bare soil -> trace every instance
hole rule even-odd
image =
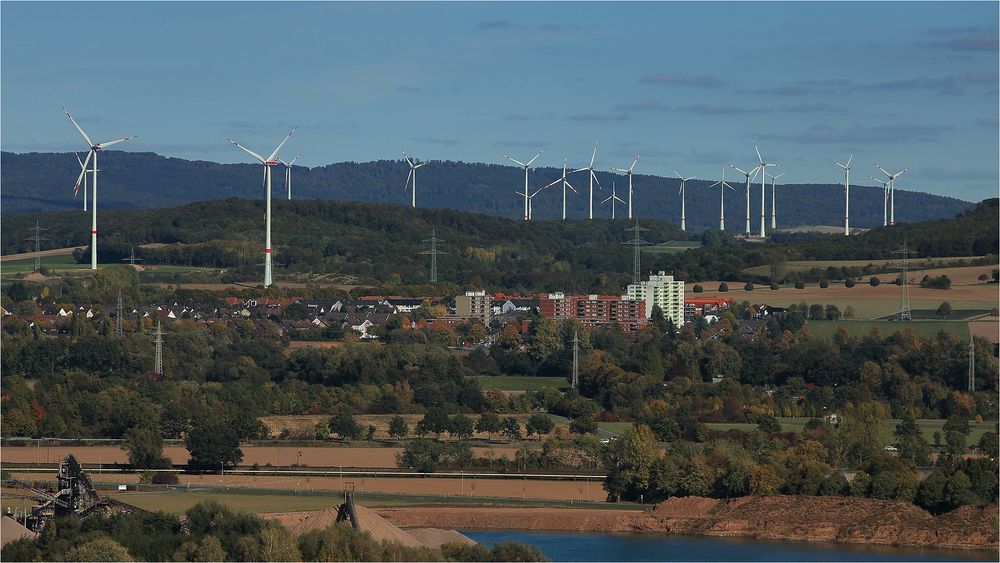
[[[1000,317],[987,316],[976,319],[968,323],[969,331],[972,336],[983,338],[994,344],[1000,343]]]
[[[77,248],[83,249],[87,247],[67,247],[40,251],[38,254],[40,257],[66,255],[72,254]],[[34,258],[35,254],[34,252],[28,252],[24,253],[12,254],[0,256],[0,262],[30,259]]]

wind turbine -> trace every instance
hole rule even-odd
[[[278,160],[286,167],[285,174],[285,181],[287,192],[287,199],[290,200],[292,199],[291,194],[291,176],[292,166],[299,157],[297,154],[290,162],[286,162],[279,158]]]
[[[602,204],[610,201],[612,210],[612,220],[616,219],[615,218],[615,201],[625,204],[626,202],[617,196],[616,193],[615,182],[613,181],[612,195],[607,198],[600,203]]]
[[[758,168],[762,173],[761,177],[760,224],[760,233],[759,235],[762,239],[766,237],[765,230],[765,193],[766,189],[765,185],[766,179],[766,168],[779,166],[779,164],[771,163],[765,163],[758,148],[754,140],[753,145],[759,161]]]
[[[525,182],[523,196],[524,194],[524,218],[526,221],[530,219],[529,206],[528,183],[528,170],[530,166],[544,151],[544,149],[542,149],[531,159],[527,163],[523,163],[515,159],[508,155],[504,157],[524,168]],[[517,192],[516,193],[521,194],[521,192]]]
[[[725,181],[725,167],[723,167],[722,179],[720,181],[708,186],[708,190],[718,185],[720,188],[720,224],[719,228],[721,232],[725,230],[724,207],[724,191],[726,188],[733,190],[734,188]]]
[[[572,171],[574,172],[578,172],[586,170],[589,171],[588,211],[588,218],[592,220],[593,218],[593,187],[595,180],[597,183],[599,188],[603,189],[594,171],[594,163],[596,156],[597,144],[595,141],[595,146],[590,163],[588,167]]]
[[[755,178],[756,174],[759,169],[759,165],[749,171],[745,171],[735,166],[734,164],[730,163],[729,166],[744,175],[746,179],[746,185],[745,189],[746,197],[745,232],[748,237],[750,234],[750,189],[751,175]]]
[[[545,186],[538,189],[534,192],[526,195],[527,202],[527,220],[530,220],[532,217],[532,199],[536,196],[542,191],[558,182],[558,179],[557,181]],[[525,195],[525,193],[519,192],[514,192],[518,195]]]
[[[628,179],[628,219],[631,220],[633,216],[633,195],[632,178],[633,170],[640,156],[637,154],[631,166],[627,169],[612,168],[613,171],[626,174]]]
[[[279,164],[279,160],[275,160],[279,151],[296,130],[294,127],[277,146],[266,159],[257,153],[243,146],[233,139],[228,139],[231,143],[257,160],[264,166],[264,175],[266,207],[265,216],[266,227],[265,242],[265,269],[263,285],[266,288],[272,285],[272,259],[271,236],[271,167]]]
[[[87,175],[91,173],[86,167],[83,161],[79,157],[78,153],[74,153],[81,167],[83,180],[82,184],[83,186],[83,210],[86,211],[88,210],[87,199]],[[74,199],[77,197],[78,191],[76,188],[74,191]]]
[[[566,188],[571,189],[574,193],[578,193],[572,185],[567,181],[567,160],[564,159],[563,176],[540,189],[545,189],[562,182],[562,219],[566,220],[567,216],[566,211],[566,202],[567,195]],[[578,172],[588,169],[584,168],[582,169],[575,170],[572,172]]]
[[[686,182],[695,178],[693,177],[685,178],[679,174],[676,170],[673,170],[674,174],[678,176],[680,180],[679,195],[680,193],[682,206],[681,211],[681,230],[686,231],[685,189]]]
[[[771,228],[772,230],[776,229],[776,217],[775,204],[776,180],[782,176],[783,176],[787,173],[783,173],[776,175],[771,175],[765,172],[766,175],[772,179],[772,190],[771,223]]]
[[[411,207],[415,208],[416,188],[416,169],[425,166],[426,162],[418,164],[403,151],[402,153],[410,168],[404,188],[404,192],[410,186],[412,177]]]
[[[845,229],[844,233],[846,237],[850,235],[849,218],[849,185],[850,165],[854,155],[853,151],[846,164],[842,164],[838,161],[833,162],[838,166],[842,168],[845,172]]]
[[[908,170],[908,167],[894,174],[890,174],[877,163],[875,165],[881,172],[887,176],[888,180],[889,215],[889,224],[894,226],[894,180],[900,176]]]
[[[883,226],[886,226],[888,223],[888,210],[889,188],[889,182],[875,177],[873,176],[869,176],[869,180],[870,179],[881,184],[883,188]]]
[[[62,109],[89,146],[89,151],[87,156],[81,164],[82,170],[74,187],[74,194],[79,188],[80,184],[85,178],[87,164],[93,159],[91,174],[92,207],[91,254],[91,270],[97,270],[97,213],[98,161],[97,152],[108,147],[138,137],[135,135],[102,143],[95,144],[78,124],[67,109],[63,107]]]

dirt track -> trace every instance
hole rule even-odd
[[[255,463],[262,467],[269,465],[286,467],[296,463],[308,467],[333,467],[396,468],[395,455],[403,450],[395,447],[379,448],[310,447],[245,446],[241,448],[244,455],[242,464],[249,466]],[[94,466],[102,464],[127,463],[127,454],[117,446],[56,446],[48,447],[43,444],[38,447],[33,446],[19,447],[4,446],[0,452],[0,460],[7,463],[56,463],[72,452],[82,464]],[[175,464],[183,464],[187,462],[190,453],[182,446],[166,446],[163,453]],[[506,447],[491,448],[498,459],[502,454],[512,460],[518,448]],[[476,456],[483,456],[487,448],[472,448]]]
[[[342,490],[351,482],[358,492],[442,496],[494,497],[574,501],[583,500],[601,502],[605,500],[606,495],[600,482],[526,480],[504,479],[418,477],[410,478],[388,477],[300,477],[257,475],[180,475],[180,486],[203,487],[221,487],[275,489],[302,491],[316,490],[335,491]],[[137,483],[141,474],[104,474],[96,473],[91,475],[95,482]],[[53,477],[47,473],[43,478],[37,473],[21,473],[13,471],[13,477],[27,481]]]

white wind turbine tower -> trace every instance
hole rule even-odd
[[[266,288],[272,285],[272,259],[271,236],[271,167],[279,164],[279,160],[275,160],[280,149],[295,131],[294,127],[266,159],[257,153],[243,146],[233,139],[228,139],[231,143],[245,152],[261,163],[264,167],[264,175],[266,207],[265,216],[266,227],[265,242],[265,269],[263,286]]]
[[[631,166],[627,169],[612,168],[615,172],[624,173],[627,175],[628,181],[628,218],[630,221],[633,217],[633,191],[632,180],[633,170],[640,156],[637,154]]]
[[[878,164],[874,165],[884,174],[887,176],[888,180],[889,218],[889,224],[894,226],[894,180],[900,176],[908,170],[908,167],[894,174],[890,174]]]
[[[780,166],[779,164],[771,163],[765,163],[757,146],[754,140],[753,145],[759,161],[758,168],[762,173],[761,179],[760,231],[759,235],[762,239],[766,237],[765,230],[765,212],[766,172],[766,168]]]
[[[615,218],[615,201],[625,204],[626,202],[617,196],[616,193],[615,183],[613,182],[612,194],[607,198],[600,203],[602,204],[611,201],[612,215],[611,217],[613,221]]]
[[[83,161],[79,157],[78,153],[74,153],[81,167],[82,172],[83,198],[83,210],[86,211],[88,210],[87,199],[87,177],[91,172],[86,167]],[[74,190],[74,200],[77,196],[78,190]]]
[[[708,186],[708,190],[718,185],[720,188],[720,222],[719,227],[720,231],[725,231],[724,206],[724,190],[727,189],[733,190],[734,188],[725,181],[725,167],[723,167],[722,179],[720,181]]]
[[[287,199],[290,200],[292,199],[291,192],[291,177],[292,167],[294,163],[300,157],[297,154],[291,161],[287,162],[279,158],[278,160],[285,166],[285,183],[287,191]]]
[[[883,226],[887,226],[888,222],[888,211],[889,189],[889,182],[875,177],[873,176],[869,176],[869,180],[870,179],[882,185],[883,189]]]
[[[564,159],[563,176],[540,189],[545,189],[551,187],[561,182],[562,184],[562,220],[566,220],[567,216],[566,210],[567,196],[567,187],[575,193],[578,193],[572,185],[567,181],[567,160]],[[581,169],[575,170],[572,172],[577,172],[587,170],[585,167]]]
[[[421,167],[426,166],[426,162],[417,164],[403,151],[402,153],[410,168],[404,188],[404,190],[411,187],[411,177],[412,179],[411,205],[414,209],[416,206],[415,202],[416,194],[416,170]]]
[[[745,176],[746,181],[745,190],[746,199],[745,232],[748,237],[751,231],[750,220],[750,188],[751,176],[755,178],[760,166],[755,167],[749,171],[745,171],[730,163],[729,166],[741,173]]]
[[[597,142],[595,146],[589,166],[587,168],[583,168],[573,171],[574,173],[586,170],[589,171],[588,209],[588,218],[592,220],[593,218],[593,190],[594,182],[597,181],[598,187],[602,189],[594,171],[594,162],[596,158]]]
[[[783,172],[783,173],[776,175],[771,175],[765,172],[765,174],[771,178],[772,182],[772,186],[771,225],[772,230],[776,229],[776,210],[775,203],[776,181],[779,178],[787,174]]]
[[[685,195],[685,186],[687,181],[694,179],[694,177],[685,178],[679,174],[676,170],[673,170],[674,174],[677,175],[680,180],[679,194],[680,194],[682,206],[681,209],[681,230],[686,232],[686,218]]]
[[[508,155],[504,157],[521,166],[524,170],[525,180],[524,191],[522,195],[524,195],[524,218],[526,221],[530,219],[529,206],[530,204],[528,192],[528,172],[530,165],[545,151],[542,149],[531,159],[526,163],[517,160]],[[520,194],[522,192],[515,192]]]
[[[78,190],[81,181],[85,179],[87,164],[93,159],[91,175],[92,206],[91,204],[92,218],[91,241],[91,270],[97,270],[97,215],[98,161],[97,152],[115,144],[136,138],[135,135],[107,142],[95,144],[78,124],[67,109],[63,107],[62,109],[89,146],[89,152],[82,164],[83,169],[74,187],[74,193]]]
[[[850,165],[854,155],[853,151],[846,164],[843,164],[838,161],[833,162],[844,170],[845,174],[845,228],[844,232],[845,236],[850,236],[849,215],[849,185]]]

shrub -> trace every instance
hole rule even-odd
[[[804,289],[805,287],[804,282],[800,281],[796,281],[794,285],[795,288],[798,289]]]
[[[727,284],[725,282],[721,282],[719,286],[718,291],[721,292],[728,292],[729,289]]]
[[[701,293],[705,290],[702,288],[704,287],[699,284],[695,284],[692,289],[693,293]]]
[[[744,290],[747,291],[752,291],[754,290],[754,286],[752,282],[746,282],[744,286]]]
[[[152,478],[151,480],[153,484],[168,485],[175,485],[179,483],[179,479],[176,473],[170,472],[157,472]]]
[[[871,287],[875,287],[879,286],[881,282],[879,278],[877,277],[872,277],[869,279],[869,283]]]
[[[772,282],[770,285],[770,289],[773,290],[778,290],[779,288],[779,284],[775,282]]]
[[[844,284],[846,288],[851,288],[855,286],[856,284],[854,280],[850,278],[849,278],[845,280]]]
[[[819,282],[819,286],[821,289],[825,289],[829,287],[829,284],[827,280],[822,280]]]

